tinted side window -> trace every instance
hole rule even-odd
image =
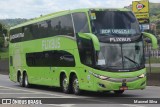
[[[86,39],[82,38],[78,38],[78,48],[81,62],[86,65],[91,66],[92,66],[94,62],[94,57],[93,59],[94,56],[93,47],[92,43],[93,44],[91,40]]]
[[[44,52],[40,52],[32,53],[27,53],[26,56],[26,62],[28,66],[35,67],[49,67],[53,66],[58,67],[74,67],[75,65],[75,60],[73,55],[65,51],[48,51]]]
[[[40,22],[32,25],[30,25],[29,29],[30,27],[30,32],[33,36],[33,39],[36,39],[48,37],[50,36],[49,33],[48,25],[47,21],[42,21],[44,22]],[[32,40],[30,39],[29,39],[27,40]],[[53,36],[53,35],[52,34],[52,36]]]
[[[11,38],[11,42],[19,42],[24,41],[37,39],[49,37],[54,36],[61,35],[74,36],[73,25],[72,21],[71,16],[70,14],[62,16],[54,18],[53,18],[49,20],[44,21],[29,25],[19,28],[11,30],[11,34],[10,32]]]
[[[39,37],[37,38],[43,38],[48,37],[49,33],[48,32],[48,25],[46,21],[44,21],[39,23],[38,24],[38,35]]]
[[[73,26],[72,21],[70,13],[69,15],[62,16],[57,18],[52,19],[51,22],[51,26],[53,30],[55,36],[56,35],[63,35],[74,36]]]
[[[85,13],[75,13],[74,12],[73,17],[74,22],[75,30],[76,33],[80,32],[89,33],[89,29],[87,17]]]
[[[32,31],[32,26],[30,24],[29,26],[23,27],[22,28],[22,29],[24,33],[24,37],[20,40],[23,41],[30,40],[34,39],[33,35],[31,31]]]
[[[10,66],[13,66],[13,58],[14,57],[10,56]]]
[[[24,36],[24,30],[23,32],[22,28],[17,28],[15,29],[10,31],[10,41],[13,42],[20,42]]]

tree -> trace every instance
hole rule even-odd
[[[158,23],[157,21],[156,31],[157,35],[160,35],[160,20]]]
[[[4,25],[0,23],[0,49],[4,47],[5,41],[6,43],[5,38],[6,36],[8,31],[4,26]]]
[[[0,37],[0,49],[3,48],[4,44],[4,37]]]

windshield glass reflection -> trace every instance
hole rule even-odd
[[[97,66],[98,66],[103,69],[108,69],[106,68],[112,69],[116,69],[120,70],[131,69],[139,68],[140,66],[144,66],[143,48],[143,43],[141,40],[140,42],[132,43],[117,44],[105,43],[100,43],[101,47],[100,53],[99,51],[98,54]]]
[[[124,36],[129,36],[127,37],[131,36],[140,35],[140,31],[138,22],[135,17],[133,13],[129,11],[92,11],[91,14],[91,20],[92,30],[94,34],[101,36],[101,35],[110,36],[119,36],[117,37]]]

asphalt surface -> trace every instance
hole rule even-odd
[[[14,99],[19,98],[23,99],[22,98],[26,99],[27,98],[31,98],[38,99],[45,98],[53,100],[54,104],[32,105],[0,105],[0,107],[45,107],[116,107],[114,106],[121,107],[159,107],[160,105],[160,104],[127,104],[127,101],[134,98],[136,99],[143,98],[148,98],[152,99],[156,98],[160,98],[160,87],[152,86],[147,86],[145,90],[129,90],[125,91],[123,95],[117,96],[115,94],[111,93],[101,93],[87,92],[83,92],[81,96],[77,96],[72,94],[65,94],[61,92],[59,88],[48,87],[44,86],[33,86],[29,88],[20,87],[18,83],[15,83],[9,80],[8,75],[1,75],[0,73],[0,98],[6,99],[9,98],[9,99],[12,98]],[[121,100],[126,100],[126,104],[122,104],[118,102]],[[68,103],[62,104],[67,101],[70,103],[66,104]],[[58,99],[60,100],[55,100]]]

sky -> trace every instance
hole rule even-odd
[[[91,8],[95,7],[112,8],[123,8],[124,6],[128,6],[133,3],[131,2],[136,0],[0,0],[0,19],[13,18],[28,18],[26,19],[38,17],[41,15],[44,15],[55,12],[65,10],[69,10],[81,8]],[[150,2],[159,3],[160,3],[160,0],[149,0]]]

